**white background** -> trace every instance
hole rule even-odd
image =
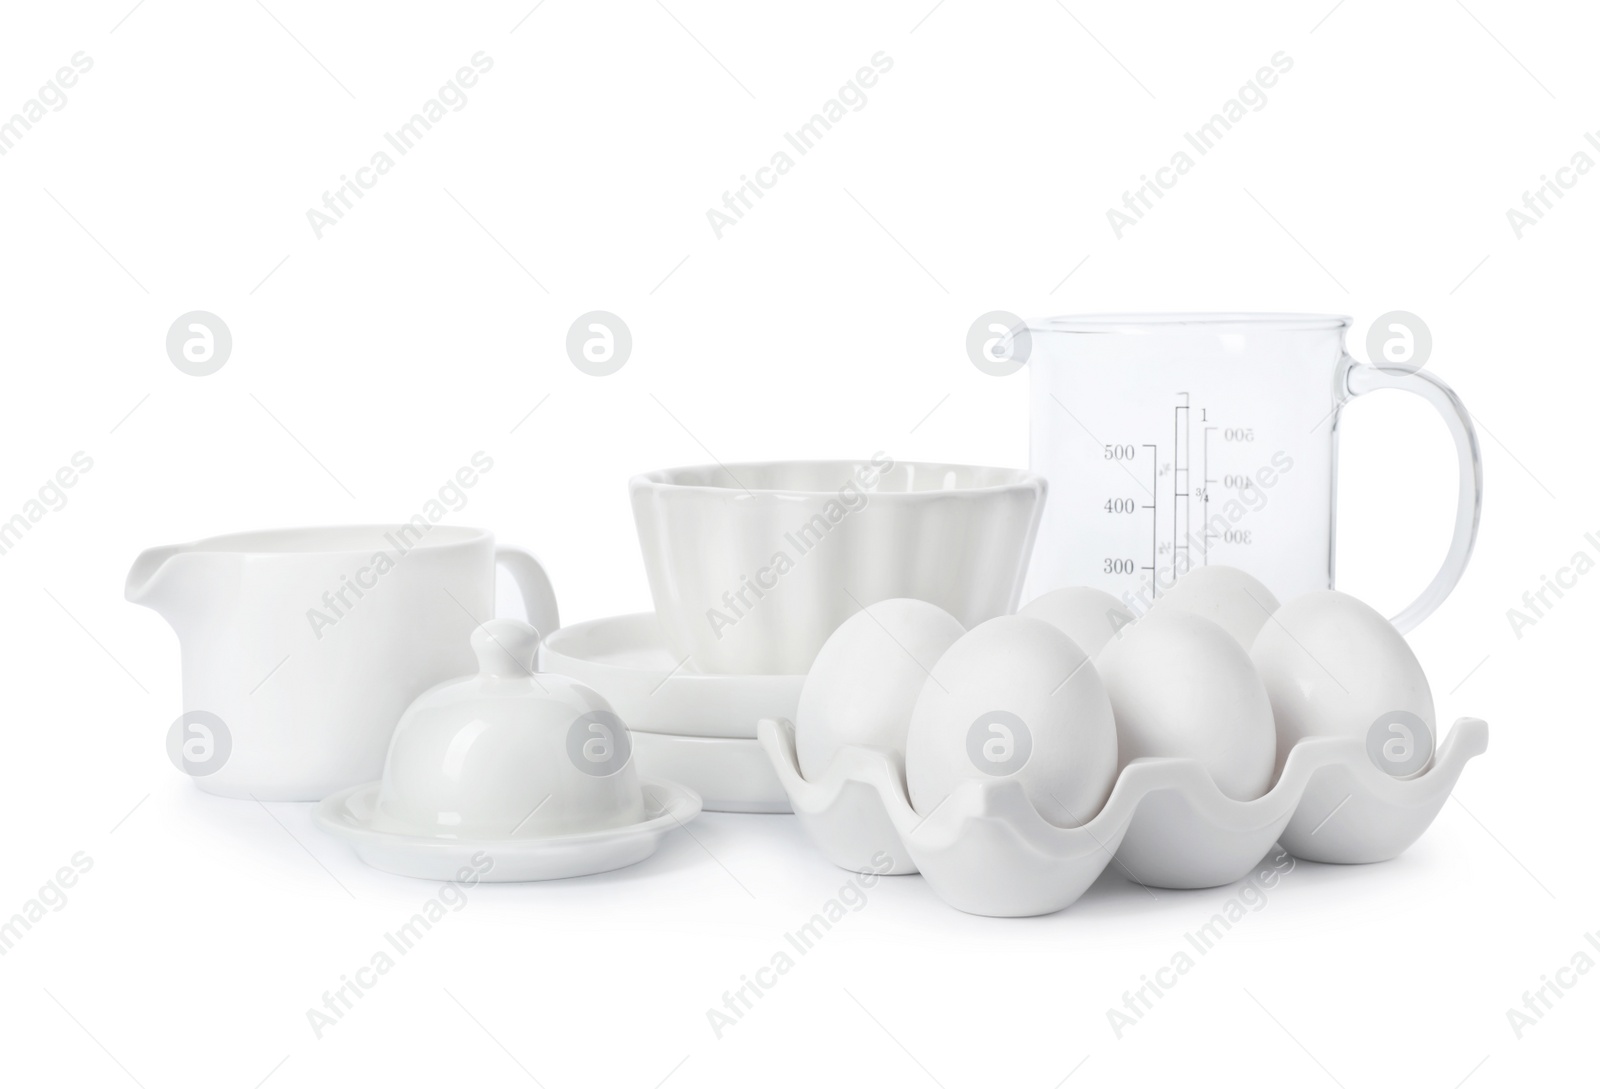
[[[1600,929],[1594,861],[1596,575],[1517,639],[1505,614],[1600,531],[1594,482],[1594,245],[1600,178],[1590,174],[1519,241],[1504,213],[1582,147],[1597,86],[1592,11],[1503,0],[1117,5],[1090,0],[758,6],[685,1],[442,5],[121,2],[8,6],[0,18],[0,116],[18,108],[80,49],[95,61],[67,99],[0,158],[0,315],[7,395],[0,402],[0,516],[10,517],[80,449],[95,467],[0,563],[8,723],[0,777],[0,915],[17,910],[79,850],[93,868],[0,962],[0,1064],[13,1082],[159,1086],[403,1084],[778,1084],[1109,1085],[1200,1080],[1478,1087],[1589,1079],[1600,973],[1588,976],[1519,1041],[1505,1015]],[[1454,597],[1410,638],[1432,680],[1440,719],[1486,717],[1492,738],[1429,833],[1397,862],[1351,870],[1304,865],[1120,1041],[1105,1016],[1224,902],[1228,890],[1147,893],[1113,874],[1066,912],[1021,922],[967,917],[941,904],[918,877],[887,881],[721,1040],[705,1015],[847,880],[805,843],[793,818],[708,815],[643,865],[601,879],[480,889],[319,1041],[305,1015],[432,894],[430,886],[369,870],[310,826],[307,806],[236,803],[201,795],[168,764],[161,741],[180,704],[177,642],[158,616],[121,600],[126,569],[140,548],[243,528],[405,519],[479,449],[496,463],[453,519],[533,548],[549,566],[569,622],[648,607],[624,481],[633,472],[709,459],[865,456],[1025,465],[1026,374],[991,379],[964,357],[966,326],[997,307],[1024,314],[1113,309],[1285,309],[1351,313],[1357,355],[1374,316],[1399,307],[1424,316],[1436,337],[1431,365],[1475,411],[1487,465],[1487,506],[1476,556]],[[1410,599],[1443,555],[1455,472],[1444,430],[1422,403],[1384,393],[1349,410],[1341,457],[1340,586],[1391,610]],[[1280,49],[1296,62],[1255,112],[1119,242],[1104,215]],[[704,214],[880,49],[895,65],[854,112],[719,241]],[[480,49],[494,69],[344,220],[317,240],[304,215]],[[634,330],[634,357],[609,379],[579,374],[562,349],[572,318],[596,307],[620,313]],[[180,374],[163,350],[168,325],[192,309],[215,311],[233,330],[232,359],[207,379]]]

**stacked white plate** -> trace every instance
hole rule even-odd
[[[542,669],[573,678],[600,693],[631,731],[634,757],[641,778],[677,781],[699,793],[708,812],[791,813],[790,802],[755,734],[761,718],[794,718],[804,676],[709,674],[695,672],[688,660],[678,660],[667,649],[654,613],[638,613],[569,625],[546,637],[540,651]]]

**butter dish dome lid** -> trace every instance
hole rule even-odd
[[[374,830],[452,840],[532,839],[617,828],[643,820],[645,807],[627,728],[601,695],[569,677],[535,672],[534,661],[540,639],[537,630],[517,619],[493,619],[479,626],[470,637],[479,672],[439,684],[420,695],[402,715],[391,741],[372,819]]]

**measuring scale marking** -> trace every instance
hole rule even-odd
[[[1237,443],[1250,444],[1254,437],[1252,427],[1222,427],[1210,418],[1208,407],[1192,404],[1190,391],[1177,391],[1172,409],[1172,441],[1169,460],[1162,460],[1159,443],[1109,447],[1112,456],[1126,461],[1137,449],[1149,458],[1150,501],[1137,507],[1149,513],[1149,550],[1146,562],[1138,566],[1151,602],[1184,571],[1209,564],[1213,541],[1244,547],[1252,542],[1252,531],[1237,523],[1220,532],[1212,525],[1211,492],[1218,483],[1238,491],[1243,503],[1256,483],[1248,473],[1212,477],[1211,446],[1218,431]],[[1133,573],[1133,561],[1109,555],[1104,562],[1104,574]],[[1111,496],[1102,508],[1109,514],[1131,512],[1134,501]],[[1193,481],[1193,440],[1197,428],[1200,440],[1200,479]],[[1163,500],[1170,500],[1170,522],[1160,516]],[[1196,500],[1200,508],[1198,533],[1194,516]],[[1198,410],[1198,422],[1191,417]]]

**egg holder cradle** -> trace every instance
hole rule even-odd
[[[816,782],[806,780],[799,770],[793,724],[781,719],[761,719],[756,733],[808,837],[835,865],[857,872],[922,875],[942,901],[966,913],[1017,918],[1054,913],[1073,904],[1113,862],[1136,882],[1157,888],[1194,889],[1227,885],[1248,875],[1277,842],[1299,860],[1344,864],[1388,861],[1401,853],[1429,828],[1469,760],[1487,749],[1488,728],[1482,719],[1459,718],[1425,770],[1411,779],[1396,779],[1373,764],[1361,738],[1310,737],[1295,744],[1271,790],[1257,800],[1239,801],[1224,795],[1196,759],[1139,758],[1122,770],[1101,812],[1079,827],[1062,828],[1045,821],[1013,778],[965,782],[925,817],[912,809],[894,758],[881,749],[849,745],[839,752]]]

